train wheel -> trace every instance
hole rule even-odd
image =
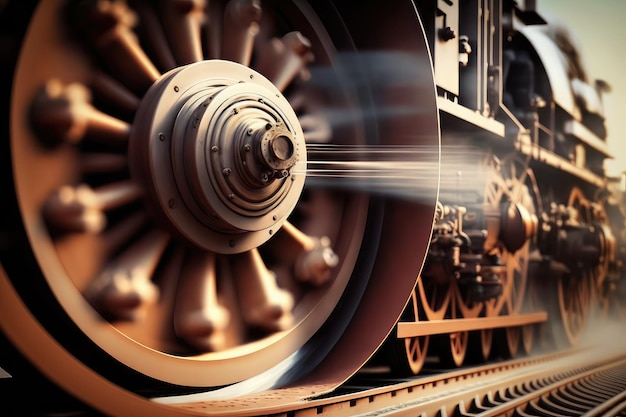
[[[428,245],[437,192],[439,136],[431,66],[425,40],[405,33],[423,33],[411,1],[386,8],[383,13],[394,29],[383,36],[366,29],[365,15],[340,1],[333,5],[249,0],[194,2],[99,1],[62,2],[43,1],[30,20],[11,86],[10,142],[5,145],[3,186],[12,202],[2,226],[16,244],[2,253],[1,327],[15,345],[53,381],[78,397],[111,414],[133,407],[158,407],[144,396],[203,390],[224,396],[285,385],[307,374],[326,375],[338,384],[358,369],[392,329],[417,279]],[[350,171],[359,159],[366,159],[374,178],[373,189]],[[407,182],[388,187],[388,168],[400,161]],[[372,119],[376,107],[415,109],[401,116]],[[377,73],[381,56],[399,62]],[[38,353],[49,348],[59,359],[45,362]],[[380,150],[392,150],[394,160],[380,160]],[[64,377],[68,364],[81,378]],[[17,323],[32,323],[30,334]],[[380,11],[368,17],[380,23]],[[381,327],[372,328],[372,313]],[[309,181],[313,171],[322,181]]]
[[[521,327],[521,339],[522,341],[521,345],[523,350],[523,354],[528,355],[532,353],[535,336],[536,329],[534,324],[526,325]]]
[[[557,301],[556,315],[558,319],[552,321],[554,339],[557,346],[572,346],[577,344],[585,330],[591,312],[594,296],[594,290],[600,271],[597,267],[587,267],[572,271],[568,274],[560,274],[553,284],[554,288],[552,293]],[[575,187],[570,193],[568,201],[568,207],[572,208],[578,217],[576,221],[586,224],[591,224],[593,217],[592,206],[579,188]]]
[[[469,341],[469,331],[446,334],[440,337],[439,350],[439,356],[441,364],[446,367],[458,367],[462,365],[468,353]],[[464,297],[458,286],[453,283],[450,287],[451,299],[446,318],[451,320],[463,318],[477,318],[484,306],[480,303],[474,303]]]
[[[490,246],[487,250],[498,254],[502,264],[506,266],[506,272],[502,287],[502,295],[497,298],[486,303],[486,316],[496,316],[502,314],[518,314],[523,305],[527,288],[530,247],[530,238],[535,231],[537,222],[535,204],[539,198],[534,174],[518,156],[508,156],[500,160],[493,158],[489,165],[489,177],[485,193],[485,205],[491,210],[501,211],[501,217],[497,242],[486,244]]]
[[[494,332],[493,329],[484,329],[470,332],[469,339],[469,345],[467,357],[468,362],[475,363],[481,363],[489,359],[492,351],[493,339]]]
[[[537,219],[535,205],[539,197],[534,174],[518,156],[508,156],[500,160],[493,156],[488,163],[488,180],[485,192],[485,205],[489,211],[500,212],[497,240],[488,238],[485,249],[487,253],[495,254],[506,268],[502,285],[502,295],[485,303],[485,316],[490,317],[501,315],[519,314],[523,306],[528,283],[530,244],[530,238],[536,231]],[[495,336],[499,354],[504,357],[513,357],[518,349],[520,333],[518,328],[497,329]],[[489,231],[490,227],[496,229],[487,219],[488,234],[496,234]]]
[[[472,309],[466,308],[459,292],[456,282],[440,284],[434,280],[428,280],[423,278],[418,280],[417,287],[421,307],[424,313],[425,320],[442,320],[445,318],[453,318],[462,317],[461,311],[465,310],[467,314],[477,314],[477,308]],[[438,356],[442,365],[448,367],[459,367],[463,362],[466,355],[468,344],[468,332],[461,332],[452,334],[438,335],[436,338],[437,342],[432,346]],[[456,308],[459,302],[464,306]]]
[[[499,354],[504,358],[511,358],[515,356],[519,348],[520,341],[521,331],[519,327],[512,327],[510,328],[505,328],[497,329],[495,338],[498,349]]]
[[[556,290],[556,298],[558,301],[558,318],[557,323],[553,323],[553,336],[557,346],[575,346],[579,341],[586,328],[591,308],[592,292],[591,286],[592,278],[587,272],[583,271],[580,275],[574,276],[561,275],[555,282]]]
[[[385,352],[388,354],[392,372],[399,375],[417,375],[423,367],[428,350],[430,336],[419,336],[402,339],[398,339],[393,336],[389,341],[391,347]],[[411,294],[408,304],[401,318],[401,321],[414,322],[420,320],[419,305],[415,289]]]

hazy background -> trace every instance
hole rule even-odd
[[[537,0],[537,9],[540,14],[548,14],[559,17],[563,21],[572,29],[580,41],[590,77],[607,81],[612,88],[612,92],[604,95],[604,104],[607,123],[609,149],[615,159],[606,163],[607,175],[617,175],[622,171],[626,171],[626,20],[626,0]]]

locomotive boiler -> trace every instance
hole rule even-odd
[[[347,1],[199,0],[54,0],[43,2],[7,2],[0,14],[3,39],[4,122],[0,278],[1,365],[18,381],[46,381],[106,414],[193,415],[175,404],[198,399],[208,402],[286,387],[303,399],[331,391],[370,361],[384,362],[397,372],[417,374],[430,354],[449,367],[530,351],[537,334],[550,335],[558,347],[578,343],[592,314],[608,315],[618,297],[624,262],[624,211],[619,183],[603,174],[603,161],[609,157],[601,98],[608,85],[589,79],[569,30],[538,15],[533,2],[501,1],[398,0],[361,7]]]

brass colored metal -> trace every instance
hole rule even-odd
[[[41,138],[55,143],[64,142],[75,144],[81,141],[88,133],[100,137],[106,137],[108,141],[127,143],[130,126],[125,122],[95,109],[90,103],[91,95],[88,89],[82,85],[77,83],[65,86],[58,79],[52,79],[46,83],[33,103],[31,115],[34,128],[38,130]]]
[[[454,320],[435,320],[412,322],[398,322],[397,338],[401,338],[460,332],[464,332],[483,329],[491,329],[509,327],[516,327],[531,324],[545,322],[547,318],[547,314],[544,312],[532,313],[506,316],[462,319]]]

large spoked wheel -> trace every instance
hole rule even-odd
[[[530,247],[530,238],[535,232],[537,221],[535,202],[539,197],[534,174],[521,159],[515,156],[508,156],[500,160],[493,157],[488,165],[488,179],[485,195],[485,206],[490,210],[500,212],[498,239],[492,243],[487,243],[487,252],[497,255],[506,269],[502,283],[502,295],[493,300],[488,301],[485,306],[485,315],[488,317],[517,314],[521,311],[524,301],[527,287]],[[496,330],[498,353],[505,358],[513,357],[517,352],[521,334],[519,328],[504,328]],[[491,226],[487,220],[487,229]]]
[[[485,195],[485,204],[489,209],[500,211],[499,238],[492,248],[487,248],[499,256],[501,263],[507,268],[502,285],[502,295],[486,304],[487,316],[496,316],[502,314],[518,314],[523,306],[527,286],[530,246],[530,239],[537,225],[535,203],[537,188],[533,172],[518,157],[510,156],[500,160],[493,160]]]
[[[419,21],[411,2],[384,9],[392,30],[382,35],[365,31],[367,17],[338,1],[335,5],[246,0],[200,2],[72,1],[43,1],[30,20],[12,85],[10,140],[6,153],[6,190],[14,190],[12,210],[3,223],[17,243],[1,257],[8,276],[2,278],[1,326],[28,359],[36,362],[39,351],[53,344],[60,358],[54,363],[39,363],[42,372],[79,397],[110,411],[123,406],[112,402],[120,388],[146,394],[194,389],[239,394],[286,384],[314,371],[337,383],[357,370],[384,339],[398,318],[418,276],[428,244],[437,192],[439,137],[431,65]],[[92,386],[56,371],[67,360],[102,388],[94,399]],[[45,328],[36,344],[15,327],[22,316],[24,321]],[[374,118],[374,107],[415,109],[396,117]],[[367,164],[370,177],[351,175],[355,160]],[[401,183],[389,167],[399,162],[407,183]],[[378,63],[381,57],[399,62],[382,71]],[[395,157],[380,161],[380,149]],[[380,12],[368,17],[380,22]],[[406,30],[417,34],[405,40]],[[313,171],[320,181],[309,181]]]
[[[441,364],[445,367],[458,367],[462,365],[468,353],[470,338],[470,331],[460,331],[440,336],[439,350],[438,353]],[[455,280],[449,288],[450,295],[450,303],[446,315],[446,319],[451,319],[474,318],[478,317],[483,307],[482,303],[476,303],[470,300],[466,297],[458,286]]]

